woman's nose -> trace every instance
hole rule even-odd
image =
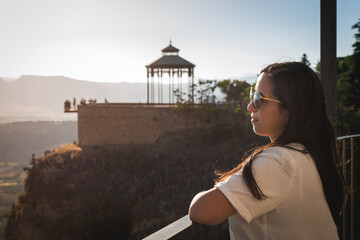
[[[247,106],[247,110],[251,112],[256,112],[256,110],[253,105],[253,101],[251,100],[249,104]]]

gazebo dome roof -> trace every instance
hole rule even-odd
[[[195,66],[194,64],[184,59],[178,55],[179,49],[173,46],[172,47],[171,40],[170,39],[170,44],[166,48],[162,49],[163,55],[159,58],[152,62],[146,65],[147,68],[194,68]]]
[[[146,66],[146,67],[155,68],[191,68],[195,67],[195,65],[188,61],[184,59],[177,55],[173,56],[163,56],[147,65]]]
[[[163,54],[165,52],[179,52],[179,49],[178,49],[170,44],[172,43],[170,42],[169,46],[165,47],[167,48],[162,49]]]

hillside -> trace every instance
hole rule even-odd
[[[13,162],[25,165],[29,164],[33,152],[37,156],[43,155],[45,151],[50,150],[67,143],[72,143],[74,140],[77,141],[77,122],[73,121],[68,121],[64,122],[21,122],[0,124],[0,162]]]
[[[156,143],[149,145],[134,145],[81,147],[74,145],[64,145],[35,160],[28,174],[25,184],[25,193],[21,195],[10,211],[5,231],[6,239],[67,239],[140,239],[179,218],[187,214],[187,210],[192,197],[198,192],[213,186],[214,169],[228,170],[238,164],[244,151],[250,148],[251,143],[265,140],[254,135],[249,124],[235,124],[231,125],[222,125],[215,128],[190,130],[164,135]]]

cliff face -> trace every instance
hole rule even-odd
[[[250,143],[264,141],[253,134],[249,124],[243,125],[235,123],[206,129],[195,129],[163,135],[156,143],[145,145],[126,145],[81,147],[73,145],[64,145],[35,160],[30,168],[25,185],[25,192],[13,206],[7,217],[7,223],[4,235],[5,239],[140,239],[165,226],[177,219],[187,214],[189,203],[197,192],[213,187],[214,169],[229,170],[238,164],[243,152],[251,147]]]

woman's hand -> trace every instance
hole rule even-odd
[[[228,200],[221,192],[221,191],[214,187],[212,189],[198,193],[193,199],[190,205],[189,210],[189,216],[191,221],[202,224],[211,225],[215,225],[220,223],[226,220],[230,216],[237,212],[232,205]]]

